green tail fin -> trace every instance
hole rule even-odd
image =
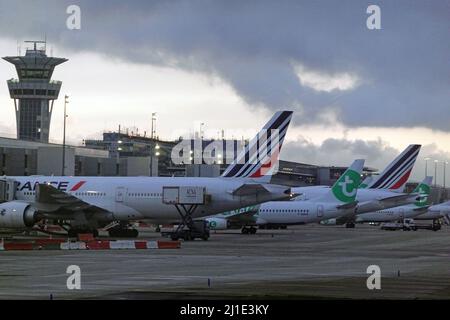
[[[334,202],[347,204],[355,201],[358,187],[361,182],[361,175],[363,168],[364,164],[364,160],[358,159],[353,162],[352,164],[341,176],[326,194],[316,199],[316,201],[327,202]]]
[[[418,207],[423,207],[428,205],[429,203],[429,196],[431,189],[432,178],[431,176],[427,176],[422,182],[418,184],[418,186],[414,189],[413,193],[417,193],[421,196],[420,200],[417,201],[413,204]]]

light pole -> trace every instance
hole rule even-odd
[[[200,134],[200,139],[203,139],[203,130],[202,129],[205,124],[206,123],[200,123],[200,129],[199,136]]]
[[[435,172],[434,176],[435,182],[435,188],[437,185],[437,166],[438,160],[434,160],[435,168]]]
[[[446,160],[444,160],[443,163],[444,168],[443,173],[443,187],[445,191],[446,185],[446,166],[449,162]]]
[[[152,140],[154,138],[154,134],[156,130],[156,123],[154,126],[154,122],[156,122],[156,113],[152,113],[151,124],[151,136]]]
[[[431,160],[429,159],[431,158],[427,157],[423,160],[425,160],[425,177],[429,176],[428,175],[427,168],[428,160]]]
[[[158,157],[160,156],[160,152],[159,151],[160,147],[157,143],[154,148],[154,151],[153,149],[151,154],[150,161],[150,168],[151,166],[150,176],[153,176],[153,158],[154,156]]]
[[[65,95],[64,106],[64,119],[63,130],[63,134],[62,159],[62,176],[65,176],[65,147],[66,141],[65,143],[66,135],[66,120],[67,116],[66,111],[66,106],[69,102],[68,100],[69,96],[67,95]]]

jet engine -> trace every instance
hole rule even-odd
[[[206,220],[210,229],[213,230],[223,230],[228,228],[228,222],[226,219],[220,218],[208,218],[204,220]]]
[[[0,228],[21,228],[30,227],[34,225],[37,220],[37,213],[35,209],[27,203],[18,201],[11,201],[0,204]]]

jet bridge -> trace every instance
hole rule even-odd
[[[206,193],[206,188],[201,186],[166,186],[168,187],[163,187],[162,198],[163,203],[169,205],[174,205],[180,215],[182,222],[177,228],[176,231],[168,233],[173,240],[177,240],[180,238],[187,240],[192,240],[196,238],[201,238],[206,241],[209,237],[209,229],[205,221],[193,221],[192,215],[198,207],[200,205],[205,205],[211,201],[211,196]]]
[[[4,177],[0,177],[0,203],[7,202],[15,200],[15,195],[18,184],[18,182],[13,179],[8,178]]]

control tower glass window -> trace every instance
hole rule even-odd
[[[50,75],[48,70],[40,69],[22,69],[19,74],[21,79],[48,79],[50,78],[49,74]]]

